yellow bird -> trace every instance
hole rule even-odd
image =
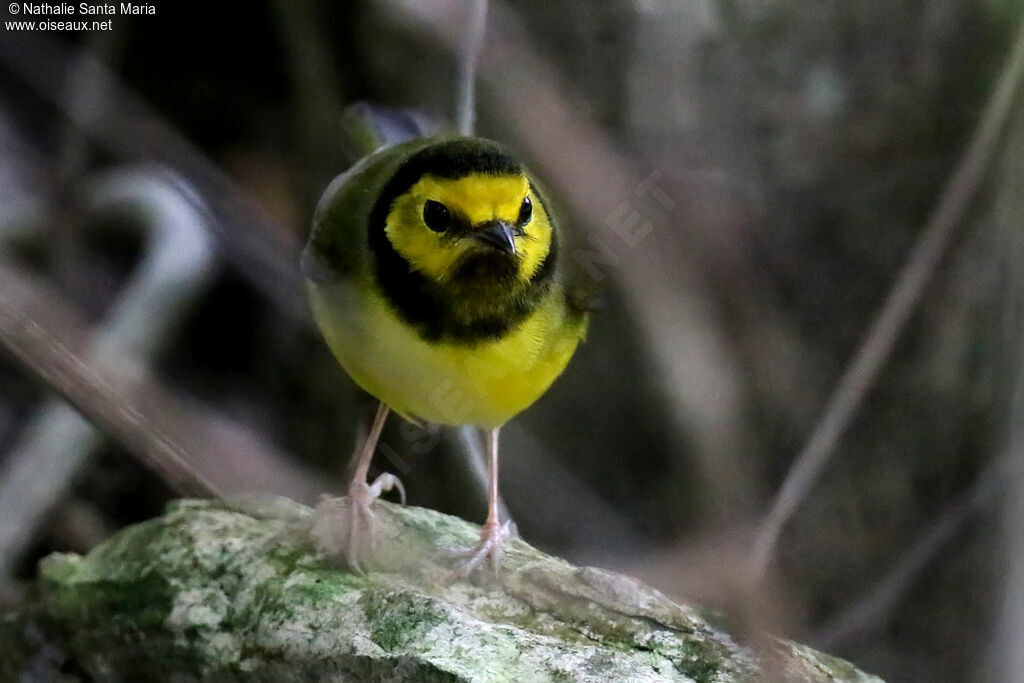
[[[496,567],[509,527],[498,519],[498,438],[500,427],[539,398],[565,368],[587,328],[586,306],[577,302],[560,247],[561,236],[548,203],[531,174],[504,146],[481,138],[445,137],[413,140],[372,153],[331,183],[317,207],[312,234],[301,258],[315,320],[338,362],[361,387],[381,401],[348,490],[349,513],[343,551],[350,567],[355,570],[373,537],[370,504],[384,491],[402,487],[396,476],[385,473],[369,484],[368,469],[389,409],[407,418],[447,425],[474,425],[486,431],[489,460],[489,508],[480,539],[459,571],[466,574],[488,557]]]

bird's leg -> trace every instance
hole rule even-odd
[[[360,452],[358,461],[348,488],[349,497],[367,505],[380,496],[382,492],[398,488],[403,505],[405,501],[405,493],[404,488],[398,478],[391,474],[385,473],[378,476],[371,485],[367,483],[370,465],[385,422],[389,412],[388,406],[380,401],[369,432]]]
[[[480,532],[480,540],[475,546],[464,553],[467,558],[453,573],[458,576],[466,576],[485,560],[489,558],[492,567],[496,572],[499,567],[502,543],[510,533],[511,520],[501,523],[499,519],[498,490],[498,447],[499,427],[487,431],[488,467],[488,516]]]
[[[397,488],[403,505],[405,501],[405,492],[400,480],[394,474],[382,473],[371,484],[367,481],[370,464],[389,411],[388,406],[382,402],[378,406],[368,434],[359,452],[357,463],[348,487],[348,497],[324,501],[316,509],[324,524],[321,528],[314,527],[314,535],[322,538],[327,537],[330,550],[345,559],[346,563],[352,571],[362,572],[360,561],[372,551],[375,545],[374,526],[375,520],[369,505],[384,492]]]

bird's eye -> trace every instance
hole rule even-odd
[[[518,218],[518,222],[520,226],[523,226],[530,222],[532,215],[532,203],[529,197],[525,197],[521,206]]]
[[[442,203],[432,200],[426,200],[423,211],[423,219],[428,228],[436,232],[444,232],[451,226],[451,215],[448,209]]]

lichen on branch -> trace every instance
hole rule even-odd
[[[0,665],[0,679],[32,670],[75,671],[97,680],[166,680],[192,676],[201,680],[576,681],[737,681],[757,678],[759,659],[689,607],[674,603],[655,590],[629,578],[599,569],[573,566],[516,540],[509,543],[500,575],[480,573],[470,581],[448,581],[450,548],[463,547],[476,540],[477,528],[461,520],[424,509],[375,502],[378,530],[376,560],[362,576],[341,569],[313,548],[308,532],[314,521],[312,510],[282,498],[227,502],[175,502],[162,517],[128,528],[87,555],[54,554],[42,562],[36,602],[0,623],[0,645],[17,654]],[[778,659],[795,681],[873,681],[848,663],[778,640]]]

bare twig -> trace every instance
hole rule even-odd
[[[467,27],[460,62],[456,115],[458,130],[461,135],[474,135],[476,112],[476,68],[486,29],[488,0],[473,0],[472,16]]]
[[[751,575],[762,578],[771,559],[783,527],[808,494],[876,379],[903,328],[919,302],[933,274],[951,241],[954,230],[963,218],[997,149],[998,142],[1024,71],[1024,23],[1018,30],[1011,54],[967,149],[907,262],[902,269],[893,288],[874,321],[866,337],[829,400],[818,423],[812,431],[804,448],[795,460],[759,530],[751,558]]]

